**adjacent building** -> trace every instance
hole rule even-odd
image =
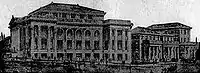
[[[135,45],[133,46],[132,47],[132,52],[133,62],[160,62],[173,61],[177,61],[181,59],[195,59],[195,53],[198,48],[198,44],[196,40],[196,42],[191,42],[190,39],[190,31],[192,28],[183,24],[176,22],[172,23],[160,24],[154,24],[148,27],[137,27],[133,29],[132,30],[131,38],[132,40],[132,45]],[[135,46],[136,45],[138,46]]]

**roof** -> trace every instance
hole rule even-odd
[[[159,34],[159,33],[148,28],[144,27],[141,27],[139,26],[132,29],[133,34],[134,33],[142,33],[155,34],[155,33]]]
[[[44,10],[48,10],[53,11],[51,10],[60,11],[67,11],[82,12],[87,13],[88,12],[92,12],[96,13],[96,12],[105,14],[105,12],[100,10],[95,9],[87,7],[81,6],[77,4],[72,4],[58,3],[53,3],[53,2],[49,4],[41,7],[39,8],[34,11],[31,12],[27,15],[31,15],[38,12],[39,11]]]
[[[158,24],[154,24],[146,28],[155,29],[160,29],[167,28],[165,29],[172,28],[183,28],[192,29],[192,27],[188,26],[178,22],[173,22],[171,23]]]

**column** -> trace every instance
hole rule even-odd
[[[31,54],[32,56],[30,57],[34,57],[34,52],[33,54],[34,47],[35,41],[34,43],[35,39],[34,34],[34,28],[32,24],[31,26],[31,30],[30,28],[31,32]]]
[[[152,48],[152,54],[153,54],[152,59],[154,62],[155,58],[155,53],[156,47],[154,45]]]
[[[149,53],[148,60],[151,60],[151,48],[153,47],[149,47]]]
[[[57,34],[56,36],[57,32],[57,28],[55,26],[54,29],[54,33],[53,31],[54,35],[54,56],[57,60]]]
[[[122,30],[122,50],[125,50],[125,38],[126,38],[125,34],[125,30]]]
[[[38,25],[38,31],[39,29],[38,34],[38,50],[42,49],[41,48],[41,27],[42,26]],[[37,56],[41,58],[41,52],[39,50],[40,54],[37,54],[40,56]]]
[[[115,44],[114,43],[115,47],[115,50],[118,50],[117,44],[118,38],[117,33],[117,29],[113,31],[115,32],[114,36],[114,40]]]
[[[48,30],[47,39],[47,50],[48,52],[47,57],[50,57],[51,54],[50,53],[51,44],[50,35],[50,27],[48,25],[48,29],[46,30]]]

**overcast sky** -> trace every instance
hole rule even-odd
[[[200,24],[200,0],[1,0],[0,3],[0,32],[4,32],[7,35],[11,34],[9,33],[8,24],[11,18],[11,15],[18,16],[24,16],[28,14],[30,12],[40,7],[48,4],[52,2],[56,2],[73,4],[77,4],[97,9],[103,10],[107,13],[105,17],[106,19],[110,18],[119,19],[128,19],[132,21],[135,25],[135,27],[138,26],[148,26],[152,24],[158,23],[179,22],[190,26],[194,28],[192,29],[191,34],[191,38],[194,42],[195,37],[199,37],[200,35],[199,29],[200,27],[199,22]]]

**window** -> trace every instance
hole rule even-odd
[[[76,16],[76,14],[71,14],[71,18],[75,18]]]
[[[73,56],[73,53],[67,53],[67,58],[68,60],[72,60]]]
[[[67,49],[72,49],[72,40],[67,40]]]
[[[94,33],[95,38],[96,37],[99,37],[100,33],[97,29]]]
[[[126,39],[125,41],[125,50],[127,50],[127,48],[128,44],[127,46],[128,41]]]
[[[112,54],[112,60],[115,60],[115,54]]]
[[[100,59],[100,57],[99,53],[94,53],[94,58],[98,60]]]
[[[62,18],[66,18],[67,13],[66,15],[66,13],[62,13]]]
[[[112,35],[115,36],[115,31],[116,30],[112,29]]]
[[[81,30],[77,30],[76,32],[76,36],[80,38],[82,35]]]
[[[86,29],[85,34],[86,37],[90,37],[91,34],[89,30],[87,30]]]
[[[78,40],[77,42],[76,40],[76,49],[81,50],[82,48],[81,49],[82,45],[81,47],[82,41]]]
[[[76,56],[79,60],[82,58],[82,53],[77,53]]]
[[[38,58],[38,54],[36,53],[34,54],[35,58]]]
[[[85,53],[85,58],[86,60],[90,60],[90,58],[91,54],[89,53]]]
[[[53,14],[54,17],[58,17],[58,14],[57,13],[53,13]]]
[[[47,36],[48,32],[48,26],[41,26],[41,29],[42,35]]]
[[[89,50],[90,48],[90,41],[85,41],[85,49]]]
[[[80,14],[80,18],[83,19],[85,18],[85,15],[84,14]]]
[[[120,40],[119,39],[117,43],[118,45],[118,50],[122,50],[122,41]]]
[[[47,48],[47,39],[43,38],[41,40],[42,50],[46,50]]]
[[[128,56],[129,55],[125,54],[125,60],[128,60]]]
[[[63,48],[63,40],[57,40],[57,50],[62,50]]]
[[[73,33],[71,29],[68,29],[67,34],[68,37],[72,37]]]
[[[121,36],[122,34],[122,30],[117,30],[118,36]]]
[[[92,15],[88,15],[88,19],[92,19],[93,16]]]
[[[94,41],[94,48],[95,50],[99,50],[99,41]]]
[[[36,25],[34,25],[34,36],[38,35],[38,26]]]
[[[35,38],[35,49],[38,49],[38,40],[39,39]]]
[[[42,53],[41,55],[42,59],[46,59],[47,58],[47,54],[46,53]]]
[[[122,61],[122,54],[117,54],[117,57],[118,61]]]
[[[109,41],[105,41],[104,46],[105,46],[104,50],[108,50]]]
[[[58,36],[61,36],[63,34],[63,30],[62,29],[58,29],[58,33],[57,31]]]
[[[63,53],[57,53],[57,58],[59,59],[63,59],[64,55]]]
[[[114,46],[115,43],[113,39],[112,42],[112,49],[115,50],[115,44]]]

